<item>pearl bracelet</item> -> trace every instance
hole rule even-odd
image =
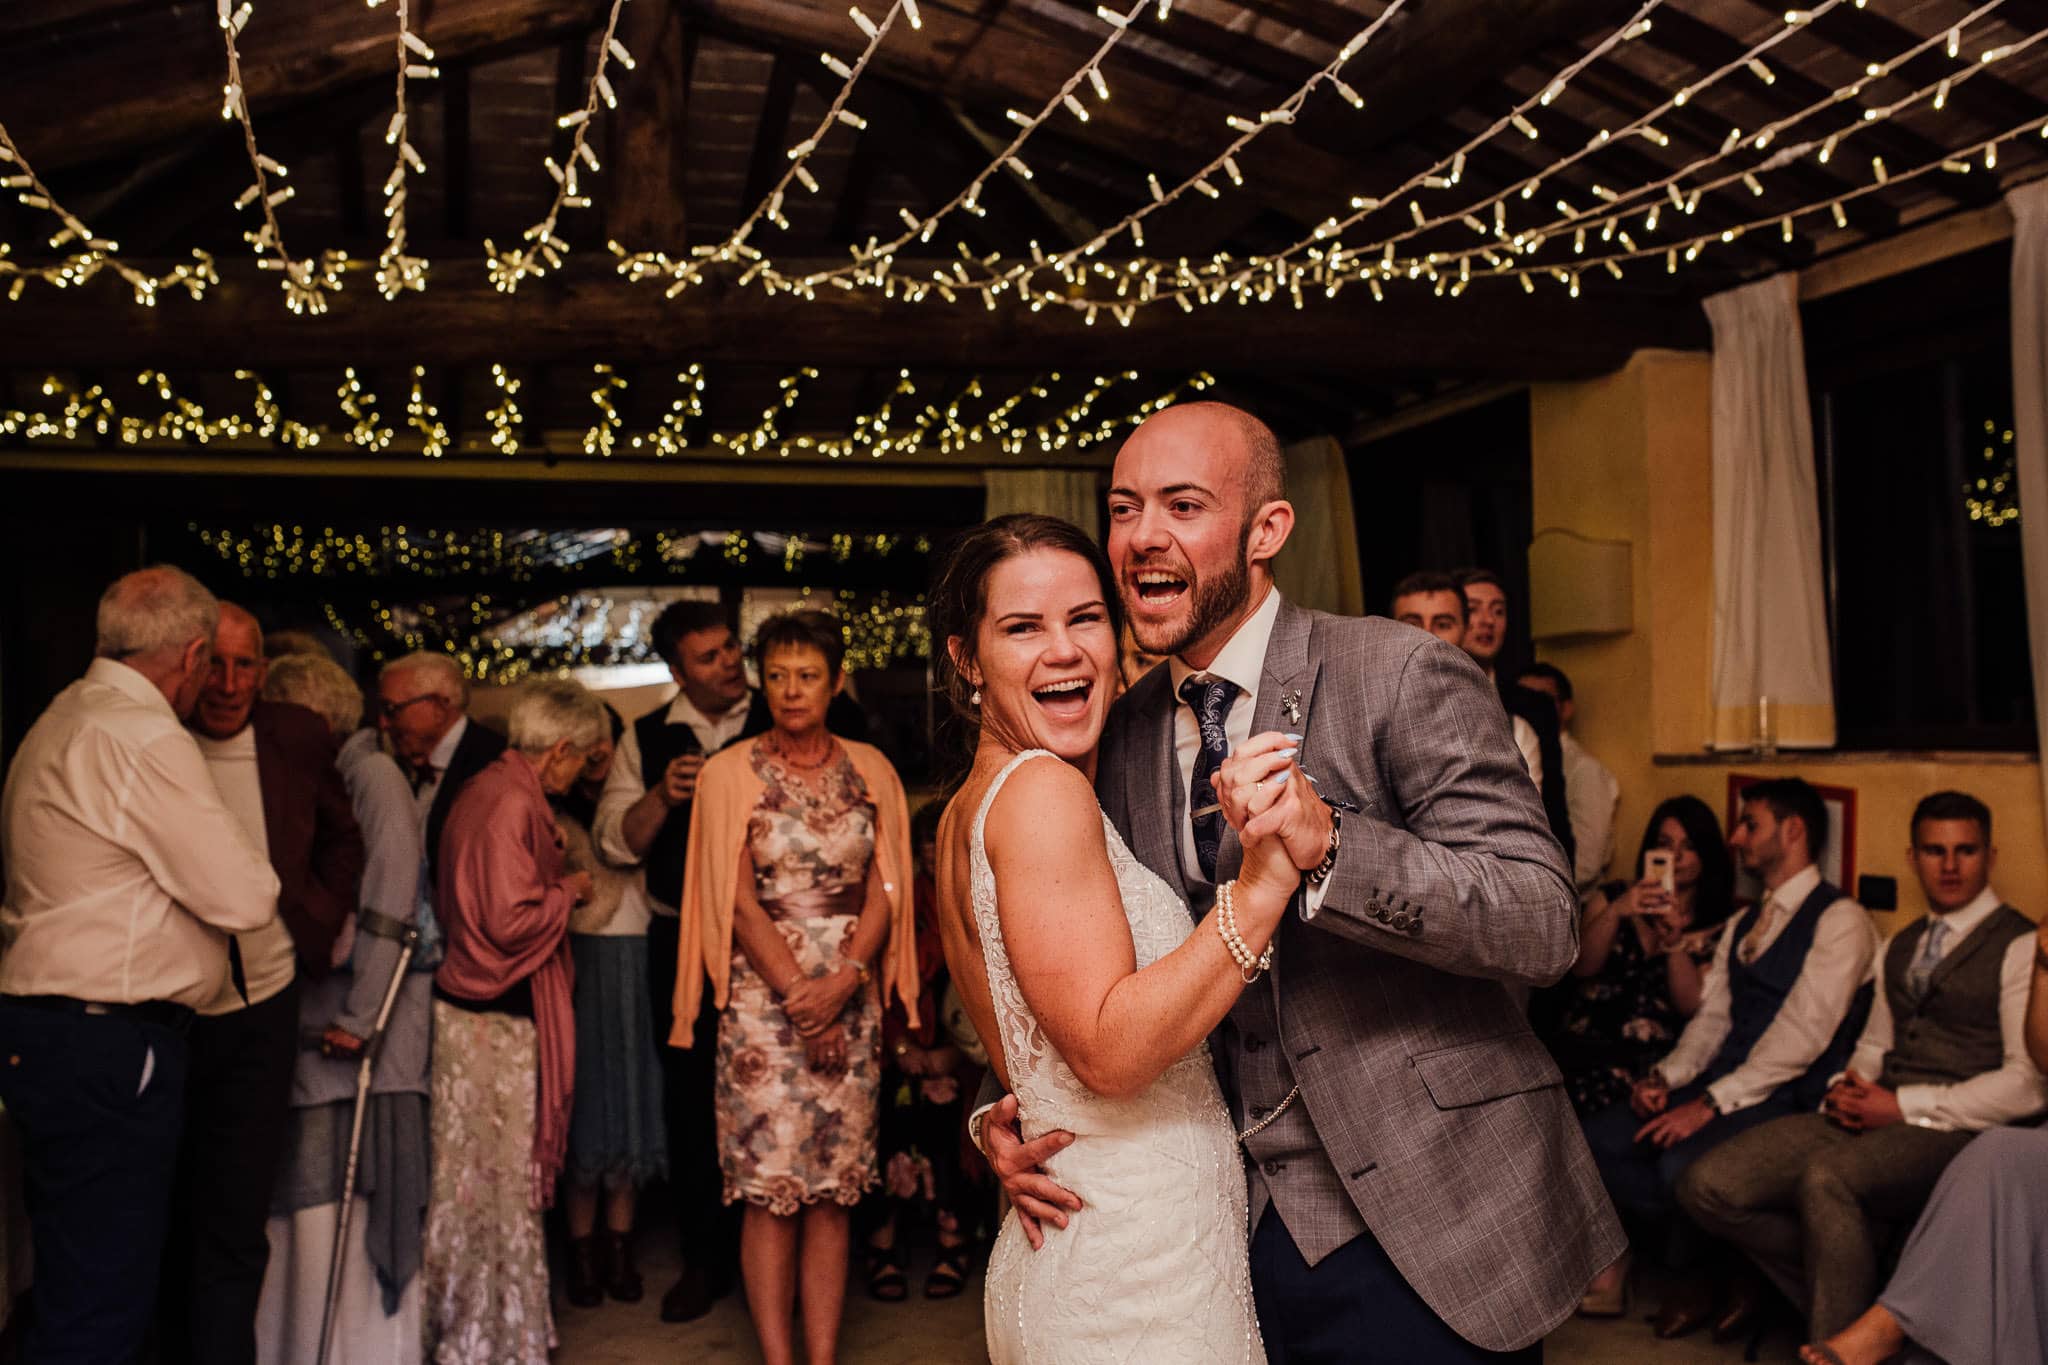
[[[1221,883],[1217,889],[1215,918],[1219,934],[1231,956],[1238,966],[1244,983],[1250,984],[1271,967],[1274,946],[1269,942],[1263,953],[1254,957],[1238,928],[1234,904],[1235,881]]]

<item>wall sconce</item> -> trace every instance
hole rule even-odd
[[[1536,533],[1529,551],[1531,635],[1535,640],[1625,634],[1634,629],[1631,542],[1592,539],[1561,528],[1550,528]]]

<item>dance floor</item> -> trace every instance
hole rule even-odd
[[[673,1244],[665,1234],[649,1235],[641,1260],[650,1294],[641,1303],[577,1310],[557,1301],[557,1324],[562,1347],[555,1357],[566,1365],[619,1365],[686,1360],[695,1365],[757,1365],[760,1360],[744,1305],[736,1294],[719,1303],[708,1317],[681,1327],[660,1322],[657,1299],[678,1271]],[[979,1274],[962,1297],[949,1302],[929,1302],[918,1296],[929,1253],[913,1256],[912,1297],[903,1304],[879,1304],[868,1299],[857,1282],[849,1285],[842,1365],[983,1365]],[[1715,1346],[1704,1334],[1679,1342],[1656,1342],[1642,1320],[1649,1306],[1638,1306],[1627,1318],[1603,1323],[1574,1318],[1546,1342],[1545,1365],[1735,1365],[1743,1359],[1740,1345]],[[1787,1326],[1772,1334],[1759,1358],[1770,1365],[1796,1361],[1796,1344]]]

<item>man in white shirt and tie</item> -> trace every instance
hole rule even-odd
[[[1872,1012],[1846,1071],[1834,1079],[1820,1111],[1782,1117],[1721,1145],[1692,1167],[1678,1184],[1679,1200],[1702,1228],[1735,1244],[1809,1312],[1811,1340],[1822,1341],[1843,1330],[1876,1299],[1883,1243],[1915,1218],[1950,1160],[1981,1130],[2030,1118],[2048,1105],[2048,1084],[2028,1055],[2024,1033],[2035,926],[1992,890],[1991,811],[1972,796],[1946,790],[1923,799],[1913,815],[1909,856],[1927,899],[1929,914],[1894,935],[1883,956]]]
[[[275,918],[280,879],[219,795],[199,747],[183,725],[208,677],[219,605],[204,587],[176,568],[157,565],[117,580],[98,605],[96,656],[84,678],[64,690],[25,736],[0,797],[0,852],[8,874],[0,921],[0,1100],[23,1134],[26,1206],[36,1247],[35,1318],[25,1349],[30,1360],[129,1360],[139,1358],[155,1301],[183,1113],[190,1021],[227,983],[229,935],[255,931]]]
[[[1772,1119],[1813,1108],[1848,1057],[1869,1006],[1868,978],[1878,939],[1866,910],[1824,880],[1815,862],[1828,837],[1827,808],[1813,787],[1797,777],[1755,783],[1744,790],[1730,852],[1764,884],[1763,902],[1733,917],[1721,936],[1704,982],[1702,1003],[1671,1052],[1634,1086],[1631,1100],[1585,1119],[1586,1137],[1616,1206],[1643,1223],[1673,1225],[1672,1269],[1689,1270],[1697,1252],[1676,1209],[1675,1188],[1684,1171],[1714,1146]],[[1740,1284],[1723,1312],[1720,1293],[1688,1278],[1656,1317],[1656,1331],[1663,1337],[1681,1336],[1712,1320],[1723,1337],[1739,1331],[1756,1309],[1755,1295]]]

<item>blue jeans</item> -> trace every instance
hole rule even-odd
[[[1256,1308],[1270,1365],[1479,1365],[1484,1362],[1541,1365],[1541,1342],[1517,1352],[1493,1353],[1469,1343],[1444,1323],[1404,1278],[1368,1230],[1309,1267],[1276,1208],[1268,1206],[1250,1243],[1250,1258]]]
[[[0,1101],[23,1134],[26,1206],[35,1248],[34,1319],[26,1344],[26,1359],[36,1365],[74,1362],[109,1365],[138,1359],[154,1308],[182,1118],[189,1048],[182,1032],[124,1014],[90,1015],[53,1012],[0,997]]]

